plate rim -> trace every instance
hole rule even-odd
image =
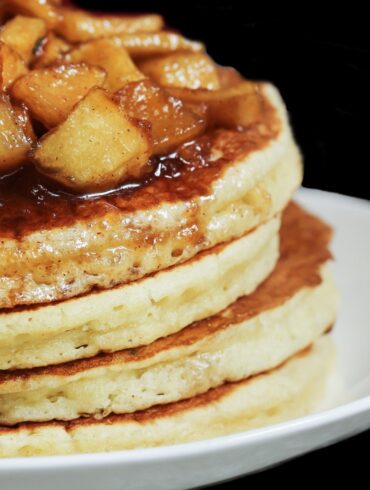
[[[107,465],[121,465],[138,462],[142,464],[158,462],[164,458],[167,462],[191,456],[209,455],[232,448],[236,449],[241,446],[259,443],[292,434],[297,434],[341,421],[370,411],[370,395],[346,403],[298,418],[264,427],[209,439],[159,447],[81,454],[11,458],[0,459],[0,475],[15,470],[29,470],[36,471],[68,468],[85,467],[92,465],[99,467]],[[301,197],[305,200],[310,197],[331,200],[335,199],[348,202],[363,209],[370,210],[370,201],[352,196],[310,188],[301,187],[296,195],[299,202]]]

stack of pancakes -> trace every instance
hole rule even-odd
[[[327,264],[331,257],[328,247],[332,232],[328,226],[290,201],[303,176],[300,154],[294,140],[283,102],[275,88],[265,83],[259,85],[264,102],[263,118],[243,132],[216,129],[212,134],[207,166],[201,156],[194,158],[193,166],[174,178],[158,177],[145,186],[89,200],[63,201],[63,196],[48,204],[17,200],[23,211],[22,219],[12,220],[0,210],[0,456],[21,456],[125,449],[169,444],[216,436],[280,421],[312,410],[322,394],[334,353],[327,334],[336,318],[336,293]]]

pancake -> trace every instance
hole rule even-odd
[[[124,413],[138,411],[154,405],[171,402],[195,396],[227,381],[235,381],[273,368],[319,338],[336,321],[337,293],[326,264],[330,256],[327,246],[330,235],[329,226],[292,204],[284,214],[281,235],[281,257],[273,272],[253,293],[238,300],[221,312],[209,318],[195,323],[175,334],[158,340],[150,345],[56,366],[20,371],[3,371],[0,376],[0,424],[13,424],[25,421],[40,421],[56,419],[70,420],[85,415],[105,416],[110,413]]]
[[[54,367],[48,367],[34,371],[14,372],[5,373],[0,379],[0,424],[14,424],[27,421],[70,420],[89,414],[100,418],[111,413],[130,413],[157,405],[185,399],[202,393],[227,381],[236,381],[273,368],[311,343],[324,333],[335,322],[336,306],[336,290],[325,270],[322,285],[301,290],[281,306],[253,316],[239,323],[229,323],[236,317],[250,316],[248,301],[234,305],[221,315],[189,327],[181,332],[160,340],[149,346],[100,357]]]
[[[193,322],[214,314],[225,308],[239,297],[253,292],[275,267],[279,253],[279,236],[280,218],[276,217],[263,224],[243,237],[200,253],[186,262],[138,281],[107,290],[102,290],[80,297],[40,307],[23,307],[16,310],[6,310],[0,313],[0,369],[25,368],[59,363],[92,356],[102,351],[108,352],[148,344],[159,338],[173,333]]]
[[[226,307],[240,296],[251,293],[276,263],[276,252],[261,251],[270,239],[270,246],[274,247],[273,238],[277,225],[276,221],[270,221],[239,241],[195,258],[189,262],[140,281],[108,291],[102,291],[79,298],[46,306],[3,311],[0,315],[0,369],[27,368],[58,363],[94,355],[101,351],[108,352],[149,344],[160,337],[172,334],[192,322],[214,314]],[[281,232],[283,237],[282,251],[284,256],[300,257],[298,261],[309,261],[321,254],[321,262],[329,259],[328,244],[331,237],[331,230],[327,225],[291,203],[283,215],[284,225]],[[302,273],[296,266],[294,272],[299,279]]]
[[[291,131],[285,107],[276,89],[271,85],[264,83],[260,85],[264,103],[263,118],[243,132],[227,130],[214,130],[187,146],[184,152],[189,155],[188,163],[169,160],[160,163],[164,173],[144,185],[130,185],[110,195],[86,198],[79,198],[47,192],[35,176],[15,181],[0,190],[0,308],[11,308],[18,305],[47,303],[72,297],[96,288],[109,288],[117,284],[132,281],[190,258],[199,252],[220,243],[237,238],[278,213],[287,203],[302,180],[301,157]]]
[[[99,421],[94,419],[79,419],[69,422],[29,423],[10,428],[0,428],[0,457],[11,457],[107,451],[157,446],[209,438],[258,427],[303,415],[316,408],[333,363],[334,351],[330,338],[324,336],[309,348],[295,356],[276,369],[236,383],[227,383],[204,394],[181,402],[155,407],[138,413],[122,415],[113,415]]]
[[[114,40],[116,33],[126,40],[124,17],[102,19],[61,6],[54,9],[66,24],[63,32],[53,24],[42,40],[26,36],[21,47],[16,38],[20,25],[41,20],[12,18],[4,24],[4,53],[28,66],[27,78],[8,72],[2,101],[7,139],[3,137],[0,188],[0,458],[117,450],[175,444],[263,426],[307,413],[318,407],[334,356],[334,347],[328,334],[336,319],[337,293],[330,271],[332,228],[290,201],[302,180],[302,156],[293,134],[286,107],[276,87],[266,82],[249,82],[231,68],[216,65],[205,51],[191,53],[195,45],[178,36],[178,46],[168,46],[168,33],[155,32],[145,39],[133,32],[141,57],[122,50]],[[107,49],[107,61],[95,55],[90,39]],[[74,45],[86,23],[90,25],[86,44]],[[104,37],[99,36],[99,22],[106,22]],[[153,47],[166,55],[156,59]],[[42,8],[30,14],[45,16]]]

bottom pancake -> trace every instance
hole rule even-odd
[[[209,438],[258,427],[300,416],[314,409],[323,391],[334,357],[334,348],[330,337],[324,335],[310,347],[292,357],[277,368],[236,383],[227,383],[204,394],[180,402],[154,407],[134,414],[112,415],[100,420],[82,418],[71,422],[27,423],[11,428],[0,428],[0,456],[5,457],[64,454],[79,452],[96,452],[158,446]]]

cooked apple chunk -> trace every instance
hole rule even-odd
[[[104,70],[98,67],[89,66],[85,64],[71,64],[69,65],[62,65],[51,68],[36,69],[31,71],[26,75],[18,79],[13,85],[11,89],[11,93],[14,98],[25,103],[29,108],[33,117],[39,121],[47,128],[51,128],[59,124],[66,119],[74,106],[78,102],[87,94],[92,87],[103,85],[106,75]]]
[[[261,104],[261,98],[257,84],[249,81],[245,81],[229,88],[216,91],[204,90],[194,90],[172,87],[168,89],[174,96],[184,101],[197,104],[202,103],[206,104],[208,108],[207,116],[209,125],[233,128],[238,127],[246,127],[260,119],[262,107]]]
[[[160,85],[165,86],[185,87],[191,89],[198,89],[202,88],[210,90],[215,90],[219,89],[219,83],[216,66],[212,60],[205,53],[177,53],[166,56],[163,56],[143,61],[138,65],[140,70]]]
[[[33,68],[40,68],[47,67],[53,64],[61,63],[63,58],[64,54],[71,50],[71,45],[62,39],[51,32],[47,32],[49,33],[42,39],[40,41],[34,50],[35,57],[32,64]]]
[[[56,32],[70,42],[74,43],[83,42],[122,33],[147,32],[155,32],[160,30],[163,26],[163,20],[161,16],[156,14],[121,16],[94,15],[82,10],[65,8],[61,10],[64,19],[56,26]]]
[[[20,16],[16,16],[5,24],[0,32],[0,40],[17,51],[27,64],[32,60],[34,48],[38,40],[46,35],[46,25],[43,20],[35,18]]]
[[[36,140],[36,136],[31,121],[29,108],[23,103],[12,102],[12,104],[14,111],[17,123],[23,130],[26,137],[30,142],[34,142]]]
[[[166,31],[151,33],[141,32],[129,34],[121,34],[117,36],[122,46],[124,46],[129,52],[131,56],[138,57],[162,55],[177,51],[190,51],[197,52],[205,50],[203,44],[199,42],[189,40],[177,33]]]
[[[118,45],[114,39],[102,39],[83,44],[66,55],[66,61],[74,63],[83,61],[92,65],[99,66],[105,69],[107,73],[106,81],[104,86],[109,90],[115,92],[128,82],[143,79],[144,75],[140,72],[131,59],[127,51],[124,47]]]
[[[132,117],[151,122],[153,142],[153,154],[162,154],[167,152],[184,142],[192,139],[204,130],[206,123],[204,115],[197,114],[185,107],[184,103],[172,96],[148,79],[137,82],[133,82],[126,85],[119,91],[115,94],[115,98],[123,109]]]
[[[132,177],[138,177],[147,170],[147,163],[150,152],[150,140],[145,129],[140,125],[135,123],[109,96],[104,90],[97,88],[91,90],[82,101],[80,101],[64,122],[58,127],[48,133],[40,140],[33,154],[37,166],[41,172],[60,182],[70,189],[81,192],[91,192],[114,188],[120,182]]]
[[[24,107],[20,107],[16,111],[12,106],[8,96],[1,94],[0,99],[0,172],[8,172],[13,170],[24,161],[30,148],[34,136],[29,121],[27,112]]]
[[[242,76],[237,70],[232,67],[224,66],[218,66],[216,67],[220,85],[220,89],[225,89],[229,88],[234,87],[246,80]]]
[[[3,91],[7,90],[10,85],[17,79],[21,76],[27,73],[27,68],[24,61],[18,53],[13,49],[11,47],[0,41],[0,89]]]
[[[10,12],[39,18],[45,21],[49,28],[53,27],[61,20],[61,16],[56,6],[60,3],[56,1],[44,0],[3,0],[4,5]]]

